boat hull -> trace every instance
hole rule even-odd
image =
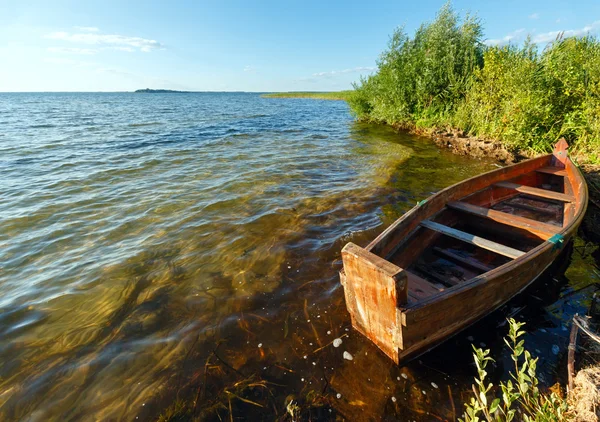
[[[458,284],[434,292],[411,301],[407,292],[414,282],[425,283],[423,279],[415,276],[398,264],[414,259],[436,237],[424,231],[420,224],[425,219],[437,217],[449,202],[462,198],[505,180],[513,180],[538,169],[556,162],[556,153],[481,175],[443,190],[404,215],[365,248],[348,243],[342,252],[344,269],[339,273],[353,327],[370,339],[387,355],[397,363],[401,363],[427,351],[494,311],[531,285],[554,261],[575,235],[585,213],[587,202],[587,187],[581,173],[568,158],[564,160],[562,170],[555,170],[552,178],[559,172],[565,176],[564,193],[550,192],[550,196],[575,198],[570,202],[565,198],[563,227],[556,229],[555,235],[542,237],[538,245],[503,264]],[[392,258],[410,236],[423,238],[424,247],[407,249],[400,258]],[[527,236],[540,236],[540,224],[533,221],[524,231]]]

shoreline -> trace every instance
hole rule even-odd
[[[262,94],[261,97],[264,98],[290,98],[309,99],[313,99],[335,101],[347,101],[347,100],[351,92],[352,91],[348,90],[347,91],[327,92],[312,92],[308,91],[286,92],[278,92]]]

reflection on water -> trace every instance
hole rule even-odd
[[[387,415],[402,419],[449,419],[460,412],[469,392],[472,375],[470,342],[487,345],[495,356],[503,356],[504,316],[513,315],[528,322],[528,342],[543,355],[539,365],[546,385],[556,381],[567,339],[566,325],[570,315],[585,308],[594,286],[595,248],[585,249],[581,239],[561,263],[536,284],[537,288],[420,359],[399,369],[351,328],[337,277],[341,249],[347,241],[365,244],[417,201],[452,183],[495,167],[491,162],[474,161],[441,151],[425,139],[397,134],[388,128],[353,123],[344,103],[303,100],[267,100],[253,94],[134,95],[130,94],[0,94],[0,117],[8,122],[0,139],[0,334],[0,416],[7,420],[155,420],[159,415],[214,420],[235,417],[270,420],[292,414],[318,419],[363,415],[366,420]],[[492,376],[502,377],[509,363],[499,359]],[[557,356],[550,351],[556,343],[562,350]],[[340,347],[333,347],[333,339],[342,339]]]

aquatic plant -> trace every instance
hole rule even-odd
[[[509,318],[509,336],[504,339],[511,352],[511,357],[514,363],[514,370],[510,374],[510,379],[505,382],[500,382],[501,397],[491,397],[490,391],[498,391],[491,382],[486,384],[487,373],[485,369],[488,363],[493,360],[489,355],[490,351],[474,347],[474,359],[478,373],[473,386],[473,395],[469,403],[465,403],[465,411],[462,422],[493,421],[508,421],[514,420],[535,421],[558,421],[563,420],[568,407],[566,401],[555,393],[545,394],[539,391],[536,370],[538,358],[533,358],[529,352],[524,347],[524,340],[520,338],[526,333],[520,329],[526,324]]]

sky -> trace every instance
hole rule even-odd
[[[334,91],[351,88],[353,82],[375,70],[377,58],[386,47],[390,34],[401,25],[411,36],[420,24],[433,19],[446,0],[395,1],[311,0],[244,1],[240,0],[201,1],[109,0],[96,1],[76,0],[0,0],[0,92],[31,91],[131,91],[142,88],[206,91]],[[516,0],[454,0],[451,5],[461,14],[468,12],[477,14],[484,25],[486,44],[521,43],[528,34],[541,46],[556,38],[558,32],[565,31],[565,35],[600,34],[600,1]]]

